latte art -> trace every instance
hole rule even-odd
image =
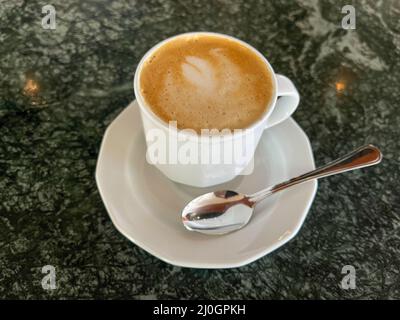
[[[266,111],[273,94],[273,84],[272,77],[263,60],[253,51],[239,42],[215,35],[183,35],[166,43],[158,49],[145,61],[140,77],[141,94],[152,111],[165,122],[176,121],[178,128],[190,128],[198,132],[202,129],[240,129],[248,127],[262,117]]]

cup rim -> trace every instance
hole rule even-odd
[[[194,139],[198,140],[209,139],[210,136],[201,135],[196,132],[189,132],[184,129],[180,129],[168,126],[168,124],[156,115],[147,104],[140,91],[140,74],[144,63],[151,54],[168,42],[180,37],[194,35],[212,35],[230,39],[231,40],[238,42],[251,50],[262,59],[270,72],[273,79],[273,87],[274,85],[273,95],[267,107],[267,111],[255,122],[249,126],[235,133],[235,130],[231,130],[232,134],[226,134],[218,135],[218,138],[223,140],[241,138],[248,130],[252,130],[257,128],[265,123],[267,118],[271,115],[276,104],[277,98],[277,79],[273,68],[264,55],[251,45],[235,37],[221,33],[204,31],[194,31],[192,32],[181,33],[167,38],[153,46],[144,54],[136,68],[133,83],[135,96],[141,111],[159,126],[168,131],[178,135],[183,135],[190,139]]]

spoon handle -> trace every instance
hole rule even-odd
[[[382,160],[382,155],[379,149],[372,145],[367,145],[357,149],[350,153],[321,167],[314,170],[268,188],[248,196],[248,198],[251,202],[256,203],[275,193],[295,185],[314,179],[316,179],[344,172],[369,166],[377,164]]]

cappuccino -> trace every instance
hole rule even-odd
[[[161,119],[166,122],[175,121],[180,129],[193,129],[200,133],[201,129],[243,129],[253,124],[265,114],[274,94],[274,86],[273,77],[263,59],[253,50],[239,42],[223,36],[208,34],[189,34],[179,36],[166,42],[157,49],[145,60],[139,77],[141,94],[149,108]]]

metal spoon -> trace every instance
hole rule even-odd
[[[191,201],[184,209],[182,213],[182,221],[184,225],[188,230],[215,235],[225,234],[239,229],[245,226],[250,220],[254,211],[255,205],[269,196],[292,186],[314,179],[325,177],[336,174],[377,164],[381,161],[382,155],[379,149],[372,145],[366,145],[342,157],[319,168],[286,181],[275,185],[253,194],[247,195],[228,190],[212,192],[198,197]]]

